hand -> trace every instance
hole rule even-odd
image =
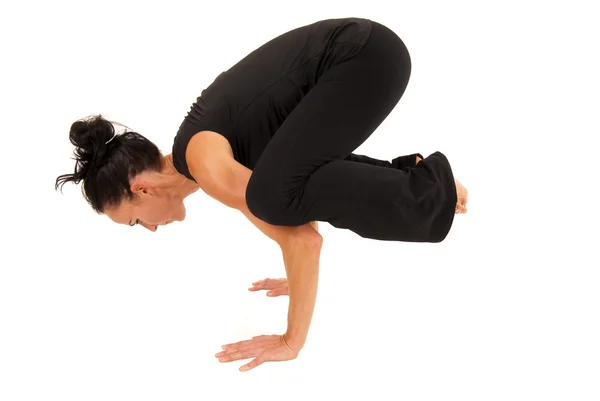
[[[457,191],[457,202],[455,212],[455,214],[462,214],[467,212],[468,192],[466,188],[457,180],[455,178],[455,183]]]
[[[252,283],[253,287],[247,289],[250,291],[269,290],[266,294],[267,296],[274,297],[284,295],[289,295],[288,283],[286,278],[275,279],[269,278]]]
[[[300,349],[294,349],[284,335],[264,335],[255,337],[249,340],[243,341],[222,346],[223,351],[214,355],[222,362],[229,362],[244,359],[255,358],[250,362],[238,369],[243,372],[250,370],[260,365],[265,362],[274,361],[285,361],[297,358]]]

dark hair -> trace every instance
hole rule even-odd
[[[74,151],[76,163],[74,173],[61,175],[56,180],[55,190],[62,186],[67,182],[72,181],[76,184],[83,180],[82,192],[86,200],[98,214],[102,214],[107,206],[118,206],[123,198],[132,199],[135,195],[131,192],[129,180],[145,170],[160,171],[164,165],[161,153],[156,145],[140,134],[132,131],[127,131],[114,137],[115,131],[111,121],[106,120],[101,115],[97,115],[78,120],[71,125],[69,136],[70,142],[77,147]]]

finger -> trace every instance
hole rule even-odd
[[[255,345],[259,345],[266,341],[268,341],[271,336],[266,335],[262,335],[260,336],[256,336],[251,339],[238,342],[234,343],[226,344],[221,347],[224,350],[234,349],[238,349],[246,347],[251,347]]]
[[[258,291],[263,289],[261,285],[256,285],[258,286],[249,287],[248,290],[251,291]]]
[[[227,358],[236,357],[237,360],[241,355],[251,354],[244,358],[249,358],[255,356],[254,354],[262,352],[266,347],[263,345],[255,345],[253,346],[243,347],[239,348],[227,349],[219,352],[215,354],[215,358],[216,357],[220,359],[223,358]]]
[[[265,294],[270,297],[275,297],[287,294],[287,291],[284,289],[277,289],[279,290],[275,290],[269,291]]]
[[[256,356],[264,350],[261,349],[256,349],[252,350],[248,350],[230,352],[224,351],[214,355],[220,360],[218,361],[223,363],[252,358]]]
[[[270,284],[271,283],[270,279],[263,279],[265,280],[260,280],[256,282],[253,282],[252,285],[254,287],[258,287],[262,286],[266,284]]]
[[[283,284],[281,283],[262,283],[264,284],[257,285],[253,287],[252,287],[248,289],[252,291],[263,290],[272,290],[280,288]]]
[[[256,285],[254,287],[255,290],[267,290],[276,288],[278,285],[274,283],[264,283]]]
[[[250,370],[260,365],[264,362],[260,356],[258,357],[257,357],[249,363],[239,368],[240,371],[245,372]]]
[[[266,278],[266,279],[258,281],[257,283],[264,283],[268,284],[273,283],[279,283],[283,282],[287,280],[286,278]]]
[[[279,283],[269,283],[271,284],[266,284],[262,286],[263,289],[268,290],[275,290],[280,288],[285,284]]]
[[[234,343],[231,343],[223,345],[222,346],[221,348],[224,350],[231,349],[236,349],[243,346],[247,345],[253,342],[253,339],[249,339],[251,340],[246,340]]]
[[[262,350],[265,346],[264,341],[256,340],[240,345],[235,345],[223,346],[221,351],[214,356],[218,357],[227,356],[227,355],[236,353],[237,352],[243,352],[255,350]]]
[[[256,285],[266,283],[270,283],[274,281],[278,280],[280,279],[265,278],[265,279],[254,282],[251,284]]]

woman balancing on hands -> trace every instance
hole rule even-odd
[[[454,177],[448,159],[438,151],[425,158],[419,153],[396,157],[391,162],[351,153],[371,135],[397,104],[405,90],[412,69],[409,52],[400,38],[385,26],[367,19],[343,18],[324,20],[294,29],[271,40],[249,54],[228,70],[221,73],[197,98],[175,135],[172,153],[164,156],[153,143],[138,133],[130,131],[115,135],[114,126],[100,115],[76,121],[70,128],[70,140],[76,147],[77,161],[74,173],[57,177],[56,188],[68,181],[83,182],[84,196],[96,212],[105,214],[116,223],[142,226],[152,231],[163,225],[185,219],[184,199],[199,189],[229,207],[238,209],[265,234],[279,245],[283,255],[287,280],[257,282],[254,289],[271,288],[278,294],[289,293],[288,325],[285,334],[262,336],[226,346],[216,356],[222,362],[252,359],[239,370],[248,370],[268,361],[282,361],[296,358],[306,341],[316,299],[320,252],[323,240],[318,231],[317,221],[327,222],[335,227],[350,230],[362,237],[378,240],[433,243],[443,241],[451,228],[455,213],[466,213],[467,191]]]

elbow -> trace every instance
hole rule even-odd
[[[320,252],[323,242],[323,238],[321,234],[315,230],[310,224],[306,224],[306,225],[294,227],[294,230],[280,239],[279,244],[282,249],[293,250],[313,251]]]
[[[310,237],[306,239],[307,246],[311,246],[320,249],[322,246],[323,242],[323,238],[321,234],[317,231],[315,231]]]

